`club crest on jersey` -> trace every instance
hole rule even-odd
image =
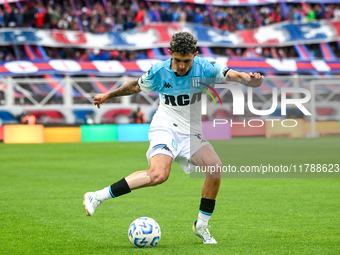
[[[165,82],[163,86],[163,88],[173,88],[171,84],[169,82]]]

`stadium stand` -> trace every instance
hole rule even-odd
[[[126,1],[122,4],[118,1],[103,1],[99,0],[89,1],[45,1],[18,1],[0,6],[0,26],[12,28],[17,27],[28,27],[50,29],[60,29],[94,33],[99,34],[110,32],[126,31],[144,25],[157,22],[189,22],[221,29],[225,31],[231,32],[257,28],[284,21],[297,22],[305,21],[312,22],[316,20],[329,19],[339,20],[340,16],[340,8],[338,3],[323,1],[313,3],[278,1],[278,3],[265,3],[261,5],[223,6],[213,5],[205,5],[185,2],[175,3],[156,1]],[[46,58],[92,60],[132,60],[150,58],[158,58],[167,56],[167,52],[158,48],[135,51],[117,50],[108,51],[96,49],[88,49],[44,47],[44,53],[40,47],[39,52]],[[284,53],[284,58],[294,58],[309,59],[313,57],[324,57],[339,56],[339,45],[321,45],[322,55],[310,53],[307,45],[303,45],[292,46]],[[236,47],[228,50],[228,57],[255,57],[282,56],[275,47],[270,49],[259,49],[255,55],[248,49]],[[14,45],[1,50],[0,59],[4,61],[23,59],[29,59],[33,56],[25,46]],[[219,54],[220,49],[205,47],[200,50],[203,55]],[[241,56],[238,51],[242,51]],[[222,55],[227,54],[222,51]]]
[[[324,78],[340,72],[340,44],[334,31],[339,31],[340,7],[339,1],[256,1],[163,1],[120,1],[86,0],[78,1],[44,0],[22,1],[18,0],[10,3],[6,1],[0,5],[0,25],[3,38],[0,54],[0,74],[3,78],[0,83],[0,99],[5,98],[9,83],[13,84],[14,104],[25,106],[43,102],[53,108],[45,110],[44,114],[37,112],[39,122],[51,122],[60,123],[68,119],[64,112],[54,113],[53,105],[66,103],[84,105],[85,109],[73,109],[74,118],[69,119],[81,124],[87,111],[91,96],[97,93],[104,93],[120,85],[115,81],[100,80],[96,77],[112,74],[116,76],[130,75],[137,76],[148,70],[151,59],[165,59],[169,57],[168,46],[169,31],[189,29],[206,39],[198,48],[199,54],[204,57],[213,58],[243,71],[257,71],[265,73],[267,77],[274,77],[278,75],[320,75]],[[287,82],[277,79],[265,80],[259,91],[267,96],[273,87],[281,88],[287,86]],[[157,93],[146,96],[135,95],[128,101],[137,104],[157,104]],[[29,79],[37,77],[45,79],[42,83],[19,81],[3,77],[10,76],[18,76],[18,68],[23,71],[19,76]],[[36,31],[46,31],[55,43],[37,43]],[[116,112],[122,109],[115,109],[101,116],[100,123],[115,123]],[[143,46],[143,32],[150,38],[155,32],[160,42],[150,45]],[[315,88],[318,93],[324,94],[337,89],[338,85],[331,85]],[[317,112],[320,116],[334,115],[334,111],[318,108]],[[65,99],[67,81],[71,86],[71,98]],[[105,45],[101,43],[101,35],[109,38]],[[13,66],[7,64],[15,61],[25,61]],[[111,61],[110,64],[100,65],[99,61]],[[120,98],[111,102],[124,104]],[[131,47],[135,42],[140,43],[141,47]],[[287,39],[284,34],[287,33],[295,38]],[[222,100],[227,101],[231,99],[226,95]],[[0,105],[4,105],[6,100],[0,100]],[[301,84],[309,83],[301,78]],[[231,112],[226,112],[225,116],[232,116]],[[29,73],[30,69],[39,71]],[[80,81],[83,77],[87,81]],[[153,109],[149,109],[150,116]],[[25,38],[30,40],[22,42]],[[299,41],[295,43],[291,39]]]

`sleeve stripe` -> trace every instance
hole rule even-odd
[[[226,67],[222,70],[222,73],[225,78],[231,69]]]

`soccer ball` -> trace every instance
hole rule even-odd
[[[128,233],[129,239],[132,245],[139,248],[150,247],[154,247],[157,245],[160,240],[161,236],[161,230],[158,224],[154,219],[147,217],[141,217],[132,222],[129,228]]]

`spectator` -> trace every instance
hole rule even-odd
[[[218,11],[216,12],[215,13],[216,20],[220,25],[223,21],[223,20],[227,18],[228,16],[228,14],[227,13],[223,7],[219,7]]]
[[[160,20],[159,3],[154,3],[148,12],[148,15],[151,21],[151,22],[155,22],[160,21]]]
[[[324,18],[327,19],[332,19],[334,16],[330,7],[328,6],[325,7],[325,11]]]
[[[280,58],[287,58],[287,56],[285,52],[282,48],[279,48],[278,50],[278,54]]]
[[[60,20],[59,20],[57,24],[57,28],[61,29],[66,30],[69,28],[69,22],[67,20],[67,15],[63,15]]]
[[[4,92],[2,91],[0,91],[0,105],[5,105],[6,101],[5,100]]]
[[[60,5],[56,5],[55,9],[54,7],[53,9],[51,5],[50,5],[47,10],[50,17],[50,28],[57,28],[58,26],[58,21],[60,20],[61,14],[61,9]]]
[[[314,9],[315,15],[315,19],[317,20],[324,19],[325,15],[324,17],[324,13],[320,5],[319,4],[315,4]]]
[[[45,23],[45,13],[43,12],[39,12],[35,15],[36,17],[36,27],[39,28],[43,28],[43,27]]]
[[[124,30],[134,29],[132,28],[136,27],[136,23],[134,21],[132,16],[130,14],[127,18],[126,22],[125,23]]]
[[[160,8],[160,18],[162,22],[172,22],[172,16],[170,10],[169,12],[169,8],[168,10],[165,5],[162,5]]]
[[[236,26],[237,30],[244,30],[245,29],[244,22],[245,24],[244,19],[245,18],[239,17],[237,21],[237,22]]]
[[[296,22],[301,22],[302,20],[302,15],[300,9],[298,7],[292,6],[289,12],[289,19],[291,22],[298,21]]]
[[[315,15],[316,17],[314,9],[310,6],[312,5],[308,5],[309,8],[307,12],[307,21],[309,22],[313,22],[315,19]]]
[[[5,26],[4,21],[4,11],[0,9],[0,27],[4,27]]]
[[[94,124],[94,120],[92,114],[90,113],[86,113],[85,118],[85,124],[88,125],[93,125]]]
[[[271,12],[270,16],[269,17],[271,25],[272,23],[276,23],[280,22],[284,20],[282,13],[281,7],[278,5],[277,7],[272,9]]]
[[[138,11],[136,16],[134,20],[136,24],[142,24],[144,20],[144,16],[146,12],[145,7],[144,9],[144,4],[141,3],[141,7]]]
[[[338,4],[334,10],[334,19],[336,20],[340,20],[340,7]]]
[[[22,124],[33,125],[37,124],[36,123],[36,117],[34,115],[29,112],[26,113],[25,114],[24,112],[23,117],[21,121]]]
[[[103,50],[101,50],[97,48],[96,48],[92,50],[93,51],[89,53],[89,59],[90,61],[97,60],[110,60],[110,57],[108,52]]]
[[[27,27],[31,26],[35,27],[36,21],[35,16],[37,12],[36,8],[35,8],[31,2],[29,2],[24,6],[23,17],[23,25]]]
[[[8,13],[6,12],[4,16],[4,23],[6,27],[18,27],[22,26],[22,16],[18,9],[19,8],[13,8],[10,13]]]
[[[139,106],[136,111],[134,111],[131,115],[133,123],[142,124],[146,123],[146,120],[144,115]]]
[[[200,24],[203,22],[204,17],[202,12],[200,8],[196,7],[195,10],[194,19],[195,23]]]
[[[191,5],[187,5],[186,8],[186,22],[194,23],[195,21],[195,15]]]
[[[172,20],[173,22],[177,22],[181,19],[180,18],[183,14],[182,10],[180,6],[173,6],[172,8],[171,6],[171,12]]]
[[[263,56],[266,58],[272,58],[273,56],[270,50],[271,49],[265,48],[263,51]]]

